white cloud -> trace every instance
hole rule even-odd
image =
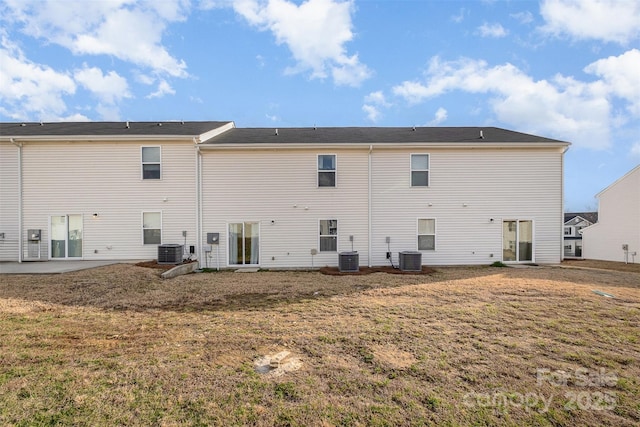
[[[636,0],[544,0],[541,5],[540,12],[546,22],[541,29],[545,32],[558,36],[567,35],[575,39],[592,39],[627,44],[640,36],[640,2]]]
[[[447,110],[441,107],[436,112],[434,116],[434,119],[429,122],[427,126],[436,126],[440,124],[446,120],[448,116],[448,114]]]
[[[601,81],[588,83],[579,81],[573,78],[557,75],[549,80],[535,80],[511,64],[507,64],[490,67],[485,61],[464,58],[457,61],[443,62],[437,56],[430,61],[425,81],[406,81],[393,88],[393,93],[414,104],[453,91],[489,94],[488,103],[499,121],[527,132],[543,134],[572,142],[579,146],[601,149],[609,147],[611,143],[611,129],[615,126],[611,103],[607,97],[617,97],[614,87],[623,87],[622,83],[618,86]],[[593,68],[602,72],[608,68],[601,63]]]
[[[376,106],[368,104],[364,104],[366,105],[363,105],[362,110],[366,113],[367,119],[373,122],[377,122],[381,116],[381,114],[380,110]]]
[[[61,45],[76,54],[103,55],[110,55],[127,62],[151,69],[155,72],[177,77],[187,77],[186,64],[170,55],[166,48],[162,45],[162,36],[168,23],[184,20],[190,2],[186,0],[147,2],[132,2],[128,0],[96,1],[66,0],[63,6],[56,0],[6,0],[7,6],[5,20],[21,23],[22,31],[28,35]]]
[[[632,49],[619,56],[612,56],[596,61],[584,68],[585,72],[596,75],[602,79],[606,92],[614,96],[624,99],[629,103],[628,108],[632,115],[640,117],[640,50],[636,49]]]
[[[357,54],[347,55],[345,44],[353,39],[351,15],[353,6],[352,1],[322,0],[308,0],[298,5],[289,0],[237,0],[234,4],[234,9],[252,25],[263,31],[272,31],[277,43],[286,45],[296,61],[296,65],[285,70],[289,74],[311,71],[311,78],[327,78],[330,74],[335,84],[357,86],[371,75],[369,68],[360,62]]]
[[[113,104],[122,99],[131,97],[126,79],[117,74],[114,70],[104,75],[102,70],[96,67],[89,68],[85,64],[82,69],[75,70],[74,75],[74,79],[85,88],[92,92],[103,102],[109,104]]]
[[[518,21],[522,24],[530,24],[534,19],[533,14],[529,11],[523,11],[525,12],[520,12],[512,14],[510,16]]]
[[[19,48],[7,40],[3,34],[0,45],[0,94],[3,104],[0,108],[1,113],[16,120],[29,120],[35,117],[41,120],[56,120],[63,116],[67,109],[64,97],[76,93],[76,84],[69,74],[57,71],[46,65],[38,64],[27,59]]]
[[[365,102],[387,107],[391,105],[386,99],[385,96],[382,91],[375,91],[377,92],[372,92],[365,97]]]
[[[368,121],[377,122],[382,116],[381,108],[389,108],[392,104],[387,101],[385,96],[382,91],[376,91],[368,94],[364,99],[365,104],[363,105],[362,110],[366,113]]]
[[[465,17],[469,12],[464,8],[460,8],[459,13],[456,15],[451,16],[451,20],[456,23],[460,23],[464,21]]]
[[[173,95],[176,93],[175,91],[166,80],[161,80],[158,85],[158,87],[156,91],[145,97],[149,99],[156,98],[160,98],[166,95]]]
[[[482,37],[486,37],[497,38],[505,37],[508,33],[500,23],[492,24],[485,23],[478,28],[479,33]]]
[[[632,147],[631,146],[630,153],[632,156],[640,158],[640,142],[636,142]]]

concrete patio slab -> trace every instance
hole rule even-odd
[[[66,260],[64,261],[47,261],[25,262],[20,263],[16,262],[0,262],[0,274],[56,274],[88,269],[112,264],[136,262],[138,261],[124,261],[120,260],[104,261],[92,261],[86,260],[72,261]]]

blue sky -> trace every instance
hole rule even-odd
[[[147,1],[119,0],[0,0],[0,121],[161,120],[233,120],[238,127],[339,126],[497,126],[572,142],[565,158],[565,203],[568,211],[597,209],[594,195],[640,163],[640,0],[447,1],[407,0],[304,0],[169,0]]]

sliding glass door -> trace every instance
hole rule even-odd
[[[51,258],[59,259],[72,258],[82,258],[83,226],[82,215],[61,215],[51,216],[50,221],[50,244]]]
[[[259,265],[259,222],[243,222],[241,223],[229,223],[229,265]]]
[[[503,223],[503,262],[529,262],[533,261],[533,222],[530,220],[505,220]]]

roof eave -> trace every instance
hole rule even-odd
[[[469,143],[447,142],[409,142],[405,143],[399,142],[390,143],[370,142],[336,143],[309,142],[307,143],[277,143],[273,142],[255,143],[220,143],[210,142],[200,145],[201,149],[206,150],[241,149],[299,149],[320,148],[326,149],[353,148],[359,148],[368,149],[369,147],[391,149],[403,149],[415,147],[424,148],[476,149],[525,148],[564,148],[569,146],[569,143],[561,142],[533,142],[529,143],[515,142],[495,142]]]

